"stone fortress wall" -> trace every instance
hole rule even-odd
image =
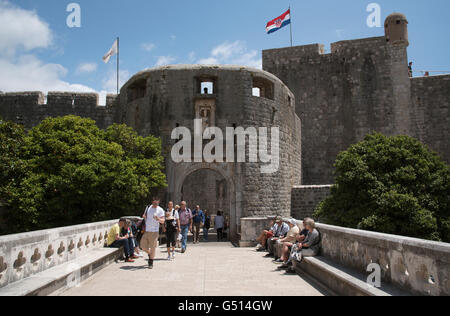
[[[225,209],[208,209],[213,214],[220,210],[230,215],[231,227],[235,234],[239,230],[240,218],[244,216],[269,215],[276,209],[282,214],[290,215],[291,207],[290,195],[292,186],[301,184],[301,124],[295,113],[295,100],[293,94],[279,79],[264,71],[245,67],[229,66],[197,66],[180,65],[157,68],[138,73],[124,85],[120,98],[120,106],[116,114],[116,120],[126,123],[143,135],[154,134],[162,137],[164,155],[166,159],[166,170],[169,187],[165,200],[181,201],[197,195],[199,200],[205,199],[213,201],[227,197],[228,201]],[[261,174],[261,163],[248,163],[249,147],[246,151],[247,163],[209,163],[201,162],[175,164],[170,157],[172,146],[176,143],[171,138],[172,131],[178,126],[187,127],[193,132],[194,118],[203,118],[205,125],[218,127],[225,133],[227,127],[268,127],[280,127],[280,164],[278,172],[271,174]],[[199,179],[199,176],[215,178],[214,185]],[[253,88],[260,88],[260,96],[253,96]],[[208,91],[204,91],[204,84],[208,84]]]
[[[46,97],[42,92],[14,92],[10,93],[0,93],[0,115],[3,119],[10,120],[23,125],[28,129],[37,125],[46,118],[63,116],[72,114],[87,118],[90,118],[96,121],[99,127],[104,129],[113,124],[114,105],[117,99],[117,95],[107,95],[106,102],[106,106],[99,106],[98,101],[99,97],[97,93],[49,92]]]
[[[206,124],[223,129],[234,126],[251,127],[265,127],[280,126],[280,172],[269,175],[260,174],[260,164],[200,163],[175,164],[168,159],[166,165],[169,187],[165,199],[182,200],[184,187],[199,188],[203,185],[193,186],[188,182],[198,178],[199,171],[216,180],[217,187],[209,186],[207,199],[216,199],[220,191],[226,192],[233,224],[238,226],[240,217],[273,215],[274,210],[281,215],[295,214],[301,217],[312,214],[317,204],[327,193],[323,187],[314,191],[311,186],[333,183],[333,165],[338,153],[364,138],[369,133],[377,131],[387,135],[406,134],[417,138],[439,153],[446,161],[450,163],[450,75],[416,78],[409,78],[407,50],[409,43],[406,17],[400,14],[392,14],[385,22],[385,36],[332,43],[330,53],[325,54],[323,45],[317,44],[263,51],[263,71],[240,66],[219,66],[183,65],[162,67],[143,71],[132,77],[122,88],[119,96],[108,94],[106,106],[98,106],[98,94],[50,92],[46,99],[41,92],[0,93],[0,117],[20,123],[30,129],[45,118],[72,114],[94,119],[100,128],[105,128],[114,123],[124,123],[132,127],[141,135],[153,134],[162,138],[164,156],[169,158],[172,144],[171,133],[176,126],[185,126],[193,130],[193,118],[203,118]],[[260,89],[260,97],[253,96],[252,88]],[[191,194],[202,194],[201,189],[195,189]]]
[[[450,75],[419,78],[409,78],[407,48],[409,44],[406,17],[401,14],[393,14],[387,18],[385,25],[385,36],[340,42],[331,44],[331,53],[325,54],[323,45],[317,44],[288,48],[268,50],[263,52],[263,69],[277,76],[289,87],[296,97],[296,112],[302,121],[302,145],[303,185],[319,185],[333,182],[333,165],[338,154],[353,144],[361,140],[369,133],[376,131],[390,136],[404,134],[417,138],[436,151],[449,163],[450,159],[450,113],[449,109],[450,97]]]

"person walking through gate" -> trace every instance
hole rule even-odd
[[[204,225],[205,220],[203,211],[201,210],[199,205],[197,205],[195,210],[192,212],[193,220],[193,243],[195,244],[200,242],[200,234],[201,226]]]
[[[203,234],[205,242],[206,241],[208,241],[209,235],[209,230],[211,227],[211,216],[210,216],[208,211],[205,211],[204,213],[205,221],[203,229]]]
[[[222,241],[223,237],[224,221],[225,221],[223,215],[222,217],[222,212],[218,211],[217,215],[214,220],[215,228],[215,229],[217,232],[217,241]]]
[[[183,201],[180,208],[179,212],[181,231],[182,236],[181,247],[181,252],[185,254],[187,247],[187,243],[188,235],[189,231],[192,231],[192,220],[193,218],[191,210],[187,207],[187,205],[185,201]]]
[[[173,260],[175,257],[175,250],[177,238],[180,231],[181,231],[179,218],[179,214],[177,210],[173,208],[173,202],[169,202],[166,212],[164,231],[166,234],[167,246],[168,256],[168,260]]]
[[[163,209],[159,205],[160,201],[159,198],[154,198],[151,206],[147,208],[145,212],[142,217],[144,218],[145,222],[145,232],[141,240],[141,249],[149,255],[149,259],[148,263],[149,269],[153,269],[153,265],[157,247],[158,247],[158,241],[160,224],[165,224],[165,214]]]

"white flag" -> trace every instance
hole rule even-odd
[[[117,54],[118,54],[118,41],[116,38],[116,40],[111,48],[108,52],[103,58],[103,61],[106,63],[108,63],[111,57]]]

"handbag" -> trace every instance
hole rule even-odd
[[[146,232],[146,220],[145,218],[138,223],[138,228],[140,231],[142,235]],[[145,216],[146,217],[147,217],[149,206],[147,206],[144,214]]]

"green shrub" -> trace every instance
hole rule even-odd
[[[377,133],[366,137],[364,141],[352,146],[338,156],[335,166],[336,185],[332,188],[331,195],[317,207],[315,216],[324,222],[334,225],[440,241],[450,242],[450,166],[444,163],[437,154],[431,151],[417,140],[408,136],[387,137]]]
[[[165,186],[164,163],[161,153],[161,140],[152,136],[144,138],[139,136],[131,129],[123,125],[114,125],[105,131],[99,129],[94,121],[73,116],[58,118],[49,118],[25,134],[21,128],[11,123],[0,122],[0,138],[2,142],[2,167],[8,172],[2,172],[0,190],[7,207],[8,231],[12,233],[113,219],[125,215],[133,215],[140,214],[142,206],[150,196]]]

